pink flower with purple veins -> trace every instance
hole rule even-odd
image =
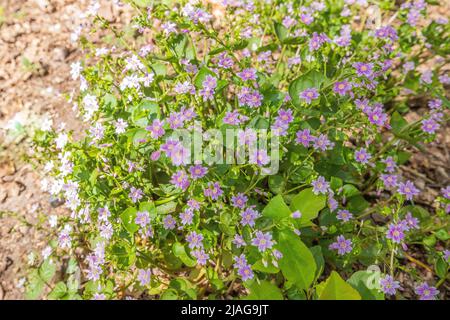
[[[227,112],[224,117],[223,120],[224,123],[232,125],[238,125],[248,120],[248,117],[245,116],[240,114],[238,110],[234,110],[231,112]]]
[[[254,274],[252,270],[250,265],[247,264],[242,266],[238,269],[238,273],[242,280],[245,281],[252,279],[254,276]]]
[[[198,165],[191,166],[189,169],[191,176],[191,178],[195,180],[203,177],[208,173],[208,169],[206,167],[202,167],[204,166],[198,164]]]
[[[212,200],[216,200],[223,194],[223,190],[220,188],[220,184],[217,182],[209,182],[208,185],[208,189],[207,187],[204,191],[204,195],[211,198]]]
[[[170,182],[177,187],[183,190],[184,191],[189,187],[190,183],[187,175],[185,171],[184,170],[180,170],[178,171],[172,175],[171,180]]]
[[[131,199],[133,203],[135,203],[141,199],[143,199],[142,198],[144,194],[142,190],[138,188],[132,187],[131,186],[129,196]]]
[[[316,180],[313,180],[311,184],[313,187],[313,193],[317,195],[320,194],[327,194],[330,190],[330,186],[323,176],[319,176]]]
[[[334,147],[334,143],[329,140],[327,135],[323,134],[322,134],[318,137],[314,137],[313,144],[313,148],[316,150],[327,151],[325,150],[331,149]]]
[[[145,286],[149,284],[151,280],[151,276],[152,274],[151,269],[139,269],[138,272],[138,281],[139,281],[141,286]]]
[[[432,78],[433,74],[431,70],[427,70],[423,72],[420,77],[420,82],[422,83],[431,84],[432,82]]]
[[[412,229],[419,229],[419,220],[416,218],[412,216],[411,212],[407,212],[407,213],[402,221],[401,219],[400,223],[402,223],[405,231],[408,231]]]
[[[187,205],[191,208],[195,210],[199,210],[200,208],[200,202],[194,199],[191,199],[187,201]]]
[[[437,294],[438,296],[439,292],[435,287],[431,286],[430,287],[427,283],[423,283],[416,287],[415,292],[419,297],[420,300],[435,300]]]
[[[283,26],[287,29],[289,29],[293,26],[297,24],[297,21],[293,18],[289,16],[287,16],[283,18],[282,22]]]
[[[301,130],[296,133],[296,142],[297,144],[301,144],[305,147],[308,147],[310,143],[310,142],[314,141],[314,137],[310,134],[310,130],[308,129],[303,129],[305,130]]]
[[[253,108],[257,108],[261,106],[263,97],[261,93],[256,90],[255,89],[252,93],[247,96],[246,100],[246,104],[251,107]]]
[[[205,89],[214,90],[217,86],[217,79],[214,77],[210,75],[207,75],[202,83],[202,87]]]
[[[286,109],[279,109],[278,111],[278,115],[277,120],[281,121],[281,122],[289,124],[290,123],[293,121],[293,111],[290,109],[284,110]]]
[[[175,146],[171,152],[170,157],[173,165],[178,166],[183,165],[187,165],[190,161],[190,151],[186,148],[180,143]]]
[[[337,219],[343,221],[343,222],[347,222],[351,219],[353,218],[353,214],[351,213],[347,210],[339,210],[337,214]]]
[[[368,78],[372,76],[373,72],[373,65],[374,64],[370,63],[357,62],[353,64],[353,66],[355,69],[358,76],[363,76],[368,77]]]
[[[262,52],[258,54],[257,61],[262,63],[265,64],[269,63],[272,54],[273,53],[269,50]]]
[[[153,161],[157,161],[160,157],[161,153],[162,152],[158,150],[151,153],[153,154],[150,155],[150,159]]]
[[[63,248],[70,248],[71,246],[71,241],[72,239],[70,235],[70,230],[69,230],[65,228],[59,233],[58,238],[58,242],[60,247]]]
[[[331,195],[330,195],[328,199],[328,206],[330,210],[331,211],[335,211],[338,207],[338,203],[335,198]]]
[[[435,120],[430,118],[431,119],[426,119],[422,120],[422,125],[421,127],[423,131],[429,134],[433,134],[438,130],[440,126],[439,125]]]
[[[360,163],[363,164],[367,164],[371,158],[371,154],[367,152],[368,151],[364,148],[361,148],[355,152],[355,160]]]
[[[161,151],[165,152],[168,157],[171,157],[173,151],[175,147],[179,145],[180,143],[180,142],[175,140],[169,139],[166,142],[160,146]]]
[[[391,41],[395,41],[398,40],[397,32],[393,27],[389,26],[384,26],[382,27],[381,27],[375,31],[375,36],[379,38],[387,38],[391,40]]]
[[[440,83],[445,84],[443,85],[447,85],[450,84],[450,78],[447,74],[443,74],[438,77]]]
[[[203,100],[207,101],[209,100],[213,100],[214,96],[214,89],[213,89],[204,88],[199,91],[200,96],[202,96]]]
[[[447,250],[447,249],[443,251],[443,255],[445,256],[443,256],[445,261],[448,263],[450,258],[450,250]]]
[[[185,121],[183,114],[180,112],[174,112],[170,114],[167,120],[171,129],[176,129],[182,127],[184,124],[184,119]]]
[[[239,248],[245,246],[246,244],[242,236],[237,234],[236,234],[233,240],[232,239],[233,244],[235,244],[237,248]]]
[[[442,106],[442,100],[440,99],[434,99],[429,101],[428,106],[432,109],[440,109]]]
[[[316,33],[318,32],[314,32],[309,42],[309,50],[311,51],[315,51],[319,49],[325,42],[329,41],[328,37],[324,34],[323,33],[319,34]]]
[[[153,139],[156,139],[164,135],[165,133],[165,131],[163,127],[165,122],[158,119],[155,119],[152,123],[152,124],[146,127],[146,130],[151,132],[150,133],[150,134]]]
[[[252,80],[256,80],[256,70],[253,68],[247,68],[236,74],[244,81]]]
[[[285,136],[287,135],[287,131],[289,127],[289,124],[280,120],[280,118],[277,118],[275,122],[271,127],[271,131],[272,130],[274,135],[279,136]]]
[[[180,94],[187,94],[185,93],[195,94],[195,87],[188,81],[184,81],[186,82],[178,83],[176,84],[174,88],[175,93]]]
[[[315,88],[308,88],[301,92],[299,96],[300,98],[300,99],[304,100],[307,104],[309,104],[314,100],[318,98],[319,96],[318,90]]]
[[[337,250],[339,255],[343,255],[352,251],[352,241],[349,239],[344,239],[346,238],[342,235],[340,235],[337,237],[337,241],[329,245],[329,249],[332,250]]]
[[[191,251],[191,255],[197,259],[197,263],[200,265],[206,265],[207,261],[209,258],[209,254],[205,253],[206,252],[202,249],[198,250],[195,250]]]
[[[241,193],[238,193],[238,194],[234,196],[231,198],[232,204],[230,204],[234,207],[239,208],[241,209],[244,208],[248,200],[248,198],[245,194]]]
[[[251,128],[247,128],[247,129],[238,131],[238,139],[239,143],[245,145],[249,145],[256,141],[257,139],[256,131],[255,130]]]
[[[244,254],[239,255],[241,256],[234,256],[233,259],[235,262],[233,266],[236,268],[239,268],[247,264],[247,260]]]
[[[300,219],[302,216],[301,212],[297,210],[293,212],[292,211],[291,217],[295,219]]]
[[[187,208],[187,209],[180,213],[179,216],[179,217],[181,221],[182,225],[188,225],[192,224],[193,219],[194,215],[193,211],[191,208]]]
[[[386,166],[385,171],[391,173],[395,172],[397,165],[395,161],[392,156],[390,156],[388,157],[382,161]]]
[[[147,211],[141,211],[136,213],[135,224],[139,225],[142,229],[150,223],[150,219],[149,214]]]
[[[380,279],[379,281],[381,289],[381,291],[387,295],[395,295],[397,290],[401,288],[399,282],[394,280],[393,276],[387,275],[385,277]]]
[[[364,99],[355,99],[355,104],[356,108],[361,110],[366,113],[370,110],[369,101],[367,98],[362,98]]]
[[[251,164],[256,164],[259,166],[263,166],[269,163],[270,162],[270,158],[268,157],[267,152],[267,151],[263,149],[261,150],[256,150],[251,154],[250,155],[249,159]]]
[[[414,185],[411,181],[407,181],[404,183],[399,183],[398,186],[398,192],[403,195],[405,195],[407,200],[412,200],[414,196],[418,195],[420,193],[419,191]]]
[[[190,249],[198,248],[202,248],[203,247],[203,243],[202,242],[204,238],[203,235],[198,233],[194,231],[192,231],[186,236],[186,240]]]
[[[340,81],[335,83],[333,88],[334,92],[342,96],[346,95],[349,91],[350,93],[352,89],[352,86],[348,81],[344,80],[345,81]]]
[[[251,242],[253,246],[257,247],[260,252],[263,252],[269,249],[271,249],[274,244],[272,240],[272,235],[268,232],[264,233],[260,231],[257,231],[254,238],[253,237],[252,242]]]
[[[448,186],[446,187],[441,189],[441,192],[444,198],[445,197],[446,199],[450,199],[450,186]]]
[[[398,224],[391,223],[388,227],[388,232],[387,230],[386,238],[390,239],[395,243],[401,243],[404,238],[405,238],[404,230],[404,225],[400,223]]]
[[[255,220],[260,217],[260,213],[252,208],[248,208],[241,212],[241,223],[243,226],[247,225],[253,227],[255,224]]]
[[[409,71],[413,71],[415,68],[415,63],[412,61],[407,61],[409,62],[405,62],[403,66],[403,71],[405,74],[409,72]]]
[[[175,229],[176,225],[176,221],[173,217],[173,216],[169,214],[163,220],[163,224],[164,228],[168,230],[172,230]]]
[[[311,15],[307,13],[304,13],[300,15],[300,19],[305,25],[309,25],[314,21],[314,17]]]
[[[397,186],[398,182],[398,176],[393,174],[382,174],[381,177],[380,177],[386,189],[387,188],[392,188]]]
[[[193,107],[189,108],[182,107],[179,112],[184,120],[185,121],[189,121],[197,117],[197,115]]]

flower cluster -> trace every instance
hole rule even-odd
[[[64,202],[71,214],[50,222],[58,237],[45,252],[44,261],[70,256],[75,259],[85,282],[76,292],[83,298],[121,298],[125,287],[135,298],[145,291],[154,297],[202,298],[213,290],[215,298],[267,290],[286,297],[318,297],[329,289],[327,263],[345,277],[364,265],[378,264],[390,272],[378,282],[377,293],[393,298],[404,287],[394,277],[404,262],[409,242],[425,246],[431,260],[441,263],[437,277],[446,279],[448,267],[448,234],[444,227],[450,210],[450,186],[443,186],[431,213],[416,202],[424,187],[402,175],[402,165],[407,164],[409,146],[419,147],[432,140],[448,118],[445,90],[450,81],[442,66],[448,51],[448,26],[443,20],[429,20],[426,2],[417,0],[384,12],[376,22],[371,13],[379,2],[365,1],[221,1],[218,11],[197,1],[182,1],[170,5],[135,1],[128,3],[134,13],[132,24],[136,31],[132,38],[98,14],[97,1],[87,9],[85,22],[73,34],[89,52],[83,60],[72,63],[70,75],[81,84],[69,97],[87,132],[78,136],[61,127],[36,132],[36,161],[44,168],[43,189]],[[408,102],[414,95],[426,100],[429,109],[416,121],[407,120]],[[92,36],[98,32],[110,32],[118,45],[96,48]],[[416,283],[415,291],[420,299],[436,298],[440,291],[426,283]],[[269,141],[278,143],[276,151],[280,166],[268,175],[266,169],[274,160],[268,147],[251,148]],[[336,290],[362,297],[374,288],[354,288],[344,281],[334,281],[348,287]],[[431,53],[439,58],[432,68],[423,63]],[[224,144],[222,139],[231,129],[238,133]],[[235,155],[247,151],[244,160]],[[208,291],[199,289],[208,284]]]

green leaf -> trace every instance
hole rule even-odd
[[[68,268],[67,266],[66,272],[67,274],[71,274],[76,272],[78,268],[77,260],[73,258],[70,258],[68,262]]]
[[[292,211],[298,210],[301,214],[300,222],[303,223],[311,220],[317,217],[319,212],[326,206],[326,195],[315,195],[312,188],[308,188],[303,190],[293,198],[290,207]]]
[[[39,269],[39,274],[41,278],[43,281],[48,283],[53,277],[56,271],[56,266],[50,259],[46,259],[42,264]]]
[[[363,300],[384,300],[384,294],[379,290],[380,288],[379,282],[381,274],[379,271],[363,270],[365,271],[358,271],[353,274],[347,281],[350,285],[358,291],[361,296]]]
[[[79,288],[79,280],[77,279],[72,275],[68,278],[67,283],[67,289],[69,293],[77,293]]]
[[[283,177],[279,175],[270,175],[268,181],[269,187],[272,192],[276,194],[279,194],[283,192],[285,188],[285,181]]]
[[[250,294],[244,299],[249,300],[283,300],[283,296],[280,289],[275,285],[268,281],[263,280],[258,283],[258,281],[254,281],[250,286],[249,284]]]
[[[178,293],[173,289],[168,289],[161,295],[160,299],[163,300],[177,300],[178,298]]]
[[[66,294],[67,290],[67,288],[64,282],[60,281],[61,282],[58,282],[48,296],[49,299],[56,300],[61,298]]]
[[[258,271],[262,271],[260,272],[275,274],[279,272],[280,271],[279,268],[275,267],[272,263],[268,262],[266,267],[262,262],[262,260],[258,260],[254,265],[253,263],[252,269]]]
[[[186,254],[185,246],[178,242],[177,242],[173,244],[172,249],[174,255],[182,261],[185,265],[189,267],[193,267],[196,265],[196,261],[188,256],[187,252]]]
[[[316,269],[316,262],[311,252],[295,233],[286,229],[278,234],[278,249],[283,255],[278,264],[282,272],[286,279],[292,282],[300,289],[307,289],[312,283],[314,281]]]
[[[120,218],[126,230],[132,234],[139,230],[139,226],[135,224],[136,212],[137,214],[137,209],[133,207],[131,207],[122,212],[121,216],[120,214]]]
[[[26,287],[25,296],[26,299],[30,300],[34,300],[38,299],[41,295],[43,291],[45,284],[45,283],[41,278],[37,269],[34,269],[30,274],[28,278],[28,283]]]
[[[274,22],[274,26],[275,32],[279,40],[283,43],[283,41],[287,38],[289,30],[280,23],[276,22]]]
[[[296,107],[300,107],[302,102],[299,96],[301,92],[308,88],[315,88],[319,90],[320,86],[325,80],[323,74],[315,70],[312,70],[307,73],[299,77],[292,82],[289,86],[289,94],[292,100],[292,102]]]
[[[343,280],[337,272],[332,271],[330,277],[325,281],[323,289],[319,296],[319,300],[361,300],[360,294],[350,285]]]
[[[217,77],[212,71],[205,67],[202,67],[197,74],[194,80],[194,85],[199,89],[203,88],[203,83],[206,77],[209,75],[217,78]]]
[[[439,277],[439,278],[443,279],[446,277],[448,268],[448,263],[441,257],[439,257],[436,261],[435,265],[435,269],[436,273]]]
[[[280,220],[286,217],[290,217],[291,212],[289,208],[284,201],[282,195],[278,195],[273,198],[270,201],[263,210],[262,212],[263,216],[270,218],[274,220]]]
[[[167,214],[175,211],[176,209],[177,203],[173,201],[172,201],[165,203],[156,207],[156,212],[159,214]]]
[[[321,275],[323,271],[325,266],[325,261],[322,252],[321,246],[319,245],[315,246],[310,248],[309,249],[313,255],[314,259],[316,263],[317,269],[316,268],[315,278],[318,279],[320,275]]]

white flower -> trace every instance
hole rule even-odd
[[[73,80],[75,80],[79,78],[81,72],[83,69],[80,62],[75,62],[70,65],[71,69],[70,73]]]
[[[51,215],[49,218],[49,223],[50,227],[55,228],[57,225],[58,217],[55,215]]]
[[[115,129],[116,134],[121,134],[125,132],[127,127],[128,127],[128,123],[122,119],[120,118],[114,123]]]
[[[57,150],[58,149],[63,149],[66,144],[67,144],[68,140],[68,135],[65,133],[60,133],[55,140]]]
[[[97,48],[95,54],[96,57],[98,57],[108,54],[109,50],[106,48]]]
[[[41,126],[41,130],[44,131],[50,131],[52,128],[53,120],[51,118],[47,117],[45,118],[44,118]]]
[[[84,116],[84,120],[87,121],[91,119],[94,113],[98,110],[99,106],[96,98],[94,95],[87,94],[83,99],[83,105],[85,112]]]
[[[52,248],[49,246],[48,246],[44,248],[41,253],[44,260],[45,260],[50,256],[52,252]]]
[[[141,79],[136,75],[131,75],[125,77],[120,84],[120,88],[121,90],[125,90],[127,88],[132,88],[139,89],[140,85],[140,81]]]

